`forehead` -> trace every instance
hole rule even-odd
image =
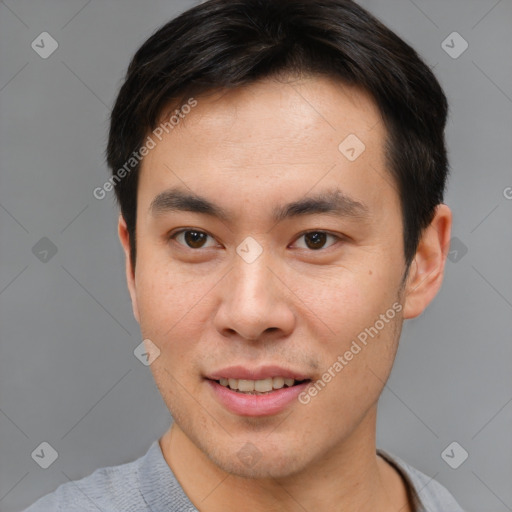
[[[269,189],[275,192],[304,194],[318,185],[336,186],[342,190],[349,189],[356,195],[361,194],[379,203],[384,199],[378,188],[392,184],[385,168],[384,144],[386,135],[379,111],[371,97],[359,89],[322,77],[311,77],[285,82],[268,79],[229,91],[219,91],[196,98],[197,105],[169,134],[165,133],[142,162],[139,185],[140,199],[149,204],[157,193],[173,185],[184,185],[199,194],[209,191],[216,197],[233,201],[247,191],[254,197],[268,196]]]
[[[324,146],[337,139],[346,132],[356,133],[362,138],[367,138],[368,132],[380,124],[381,117],[373,99],[364,90],[324,77],[313,76],[306,78],[281,81],[270,78],[245,86],[230,90],[216,91],[198,98],[198,105],[193,112],[184,118],[173,132],[176,137],[186,137],[192,133],[198,144],[214,139],[227,143],[237,144],[237,148],[246,150],[258,145],[266,147],[261,147],[262,157],[284,141],[298,149],[303,147],[303,141],[318,142],[320,138]],[[313,130],[319,135],[315,141]],[[377,130],[374,135],[379,136],[381,132]],[[165,115],[161,118],[165,123]]]

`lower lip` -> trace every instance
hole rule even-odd
[[[309,385],[311,381],[306,382],[289,387],[282,388],[268,393],[269,394],[256,395],[246,394],[234,391],[227,387],[221,385],[215,381],[207,379],[207,381],[220,403],[233,413],[245,416],[266,416],[276,414],[285,409],[293,400],[297,399],[298,395]]]

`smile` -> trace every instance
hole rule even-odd
[[[292,378],[287,378],[279,376],[280,377],[273,377],[257,380],[226,378],[222,378],[218,380],[219,384],[232,390],[240,393],[257,395],[260,394],[267,394],[275,390],[281,389],[285,387],[291,387],[298,383],[301,383],[305,381],[297,381]]]

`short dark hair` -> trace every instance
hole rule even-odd
[[[185,12],[159,29],[141,46],[132,59],[112,112],[107,152],[107,162],[114,176],[144,143],[149,132],[155,129],[164,109],[170,104],[180,107],[191,97],[218,90],[227,90],[250,84],[264,78],[291,75],[318,75],[338,79],[340,83],[356,86],[370,94],[380,110],[387,132],[386,148],[387,166],[400,197],[403,223],[404,255],[407,269],[416,252],[421,233],[432,221],[437,204],[442,203],[448,168],[444,134],[448,107],[444,93],[433,73],[410,46],[359,5],[349,0],[210,0]],[[130,236],[131,260],[135,266],[137,192],[139,163],[116,182],[115,193]]]

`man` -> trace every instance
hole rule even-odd
[[[420,316],[441,287],[450,234],[452,212],[442,203],[447,170],[444,130],[447,112],[446,98],[432,73],[411,48],[358,5],[347,0],[210,0],[172,20],[144,43],[133,59],[112,113],[107,158],[120,207],[119,236],[126,255],[126,274],[135,316],[140,325],[154,379],[175,422],[141,459],[125,465],[99,469],[81,481],[64,484],[29,508],[30,512],[46,510],[201,511],[305,511],[454,512],[462,510],[445,488],[389,453],[375,450],[377,402],[391,370],[404,320]]]

